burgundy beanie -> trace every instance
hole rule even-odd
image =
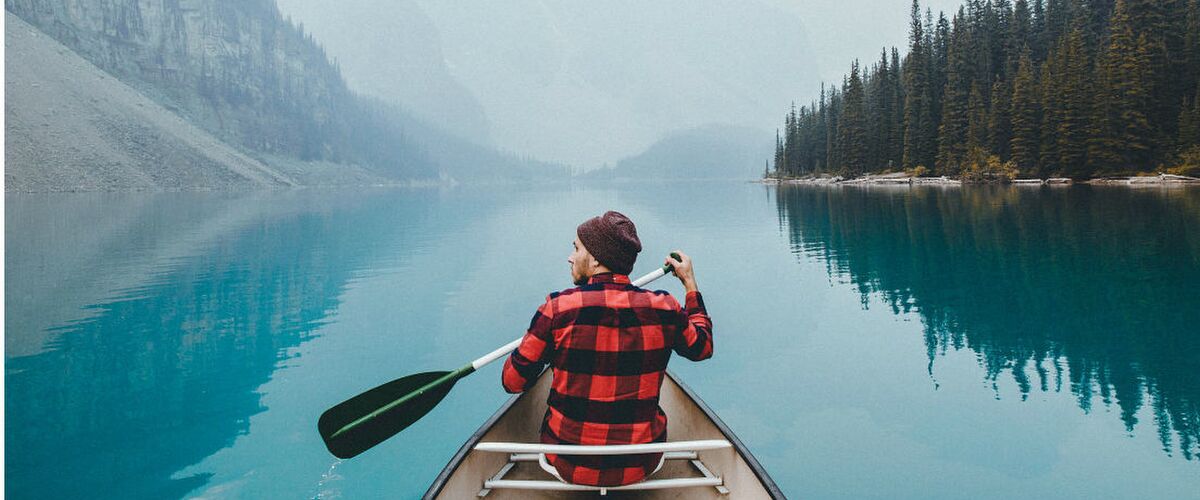
[[[637,255],[641,250],[641,245],[634,223],[624,215],[615,211],[609,211],[600,216],[591,218],[578,226],[577,236],[591,255],[615,273],[627,275],[632,272]]]

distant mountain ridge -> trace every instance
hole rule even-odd
[[[764,132],[754,128],[723,124],[710,124],[692,129],[675,132],[657,142],[641,153],[621,160],[612,168],[595,170],[588,175],[593,178],[702,180],[707,179],[753,179],[761,176],[770,146],[770,141],[764,141]]]
[[[445,57],[453,75],[478,97],[492,122],[491,137],[496,145],[589,170],[639,152],[673,131],[716,122],[773,130],[778,109],[794,99],[796,88],[815,87],[818,82],[804,30],[794,15],[763,0],[741,2],[689,1],[644,2],[629,0],[598,2],[566,1],[562,2],[465,0],[455,1],[415,0],[441,32]]]

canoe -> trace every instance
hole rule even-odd
[[[539,448],[539,433],[552,377],[548,368],[531,390],[512,397],[467,440],[437,477],[423,497],[428,500],[443,499],[486,498],[490,500],[523,499],[596,498],[598,493],[617,498],[758,499],[779,499],[786,498],[748,449],[702,400],[675,375],[668,370],[660,394],[660,405],[668,416],[668,449],[695,449],[700,451],[671,451],[661,469],[640,486],[664,489],[643,489],[628,491],[612,487],[603,491],[563,491],[517,488],[511,485],[525,485],[537,488],[558,486],[571,487],[547,474],[539,465],[536,453],[516,453],[524,448]],[[693,443],[692,447],[670,445],[682,441]]]

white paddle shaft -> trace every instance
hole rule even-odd
[[[471,364],[473,369],[477,370],[484,366],[505,356],[519,346],[523,337],[515,340],[475,360]],[[633,281],[632,285],[641,287],[662,277],[668,272],[665,265]]]
[[[486,355],[475,360],[471,363],[473,368],[476,370],[506,355],[510,352],[518,347],[523,337],[515,340]]]
[[[641,287],[663,276],[668,272],[665,266],[655,269],[655,270],[632,282],[633,286]]]

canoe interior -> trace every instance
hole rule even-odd
[[[712,439],[725,439],[734,444],[733,448],[699,452],[700,459],[713,473],[724,478],[724,484],[731,492],[729,496],[720,495],[714,488],[706,487],[621,492],[609,491],[606,498],[675,499],[761,499],[784,498],[773,482],[749,452],[718,418],[685,386],[679,382],[674,374],[668,372],[661,390],[660,405],[668,415],[668,441]],[[476,499],[484,480],[491,477],[507,463],[506,454],[477,452],[472,449],[479,441],[539,442],[539,427],[547,406],[546,401],[551,380],[550,369],[546,371],[532,389],[511,399],[468,440],[438,477],[425,495],[425,499]],[[488,500],[598,498],[598,492],[564,492],[496,489],[486,495]],[[651,479],[687,477],[703,477],[685,460],[668,461]],[[504,479],[552,479],[535,463],[518,463]]]

